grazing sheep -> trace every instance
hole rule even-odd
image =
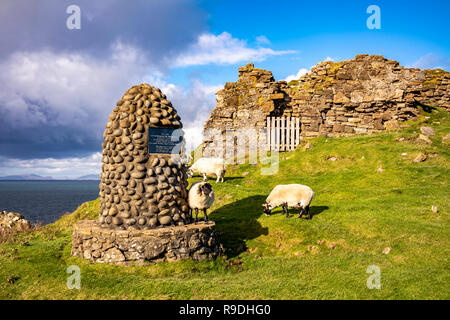
[[[188,173],[190,177],[195,173],[203,175],[203,181],[207,180],[207,176],[217,176],[216,184],[220,179],[222,183],[224,181],[224,177],[226,170],[226,165],[224,160],[220,158],[200,158],[189,168]]]
[[[310,204],[314,197],[314,191],[309,187],[304,185],[298,184],[290,184],[288,185],[277,185],[271,192],[263,205],[263,209],[266,216],[270,216],[272,210],[278,206],[282,206],[283,210],[283,214],[286,213],[286,218],[290,217],[289,216],[288,207],[297,208],[301,208],[298,218],[301,218],[306,210],[307,215],[307,219],[311,219],[309,208]]]
[[[190,209],[190,216],[192,220],[192,210],[196,211],[195,212],[195,225],[198,221],[198,210],[203,210],[205,217],[205,222],[208,223],[208,217],[206,212],[212,205],[215,199],[213,190],[211,184],[204,182],[194,182],[189,190],[188,197],[188,202]]]

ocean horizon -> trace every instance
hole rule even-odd
[[[64,214],[73,212],[79,206],[84,202],[94,200],[99,197],[99,184],[100,180],[2,180],[0,183],[0,211],[11,211],[20,213],[28,220],[33,223],[41,223],[44,225],[52,223],[59,219]]]

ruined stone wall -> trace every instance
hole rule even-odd
[[[203,154],[214,156],[222,156],[213,153],[221,147],[225,147],[228,152],[233,152],[234,142],[225,140],[225,131],[229,131],[243,129],[253,129],[257,131],[265,128],[267,115],[277,116],[281,116],[288,97],[286,92],[282,89],[282,83],[276,82],[271,72],[266,70],[254,68],[253,64],[249,63],[244,67],[239,67],[239,79],[236,83],[227,82],[224,88],[216,93],[217,104],[215,109],[211,111],[210,117],[206,123],[204,133],[205,137]],[[221,134],[223,139],[216,138]]]
[[[283,81],[275,81],[270,71],[255,68],[252,64],[239,68],[239,80],[235,83],[227,83],[224,89],[217,93],[217,106],[211,113],[205,127],[205,132],[212,129],[221,130],[251,128],[265,128],[267,116],[292,116],[301,118],[301,137],[310,137],[322,135],[331,137],[335,136],[377,132],[398,127],[400,122],[417,116],[420,111],[419,105],[430,105],[450,110],[450,73],[440,69],[424,70],[401,67],[397,61],[374,55],[358,55],[353,59],[340,62],[321,62],[308,73],[299,79],[287,83]],[[205,138],[203,152],[208,151],[217,145],[217,140]]]

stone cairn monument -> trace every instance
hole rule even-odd
[[[145,83],[128,89],[118,102],[109,118],[104,135],[100,195],[101,202],[98,221],[88,220],[78,222],[74,227],[72,254],[97,262],[152,261],[168,260],[172,261],[189,258],[200,260],[216,257],[221,249],[216,239],[215,223],[191,225],[187,197],[187,180],[186,167],[182,162],[180,157],[183,145],[182,124],[176,111],[161,90]]]

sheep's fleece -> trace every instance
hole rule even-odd
[[[287,203],[288,207],[297,208],[305,208],[309,206],[314,197],[314,191],[309,187],[304,185],[298,184],[291,184],[287,185],[278,185],[274,188],[266,199],[266,203],[270,204],[271,208],[275,208],[282,205],[283,203]]]
[[[199,188],[203,185],[208,183],[206,182],[200,181],[192,184],[191,188],[189,189],[188,198],[188,203],[190,208],[194,210],[194,209],[198,209],[201,210],[210,208],[213,203],[215,198],[213,189],[208,195],[200,194]]]
[[[216,182],[219,182],[219,178],[223,181],[223,177],[226,171],[226,165],[224,160],[220,158],[200,158],[190,167],[188,172],[191,176],[195,173],[202,174],[205,181],[207,176],[216,176],[217,178]]]

